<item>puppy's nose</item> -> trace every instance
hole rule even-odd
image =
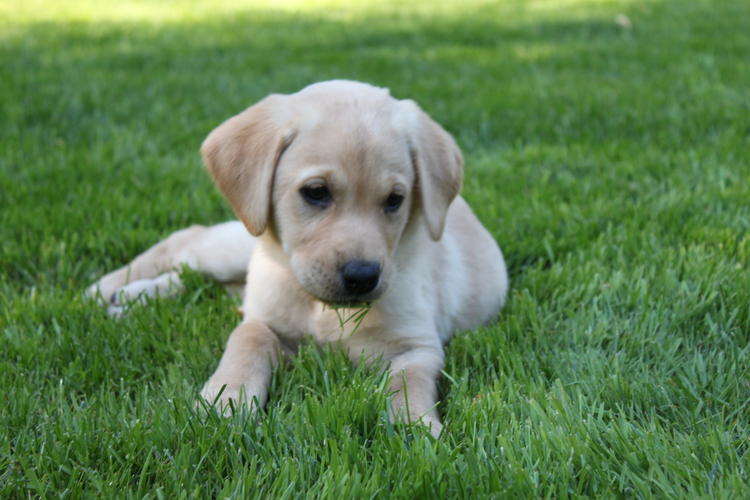
[[[380,269],[379,263],[371,261],[359,260],[352,260],[347,262],[341,267],[340,271],[345,288],[348,293],[362,295],[370,292],[375,289],[379,281]]]

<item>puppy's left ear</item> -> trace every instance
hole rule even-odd
[[[251,234],[258,236],[266,230],[271,210],[271,195],[275,170],[283,152],[293,139],[295,134],[290,123],[287,95],[270,95],[241,113],[227,120],[212,131],[202,144],[201,151],[205,164],[213,179],[233,208],[236,214]]]
[[[462,155],[452,136],[426,114],[414,101],[404,99],[401,103],[404,110],[411,157],[415,167],[421,210],[431,237],[436,241],[441,238],[445,224],[449,206],[460,192],[463,175],[463,160]]]

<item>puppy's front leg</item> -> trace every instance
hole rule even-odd
[[[221,391],[221,395],[216,403],[224,414],[228,411],[230,399],[236,408],[241,404],[246,404],[251,408],[265,405],[272,370],[277,362],[281,345],[275,333],[264,323],[253,321],[242,322],[230,335],[225,351],[215,372],[202,389],[201,396],[212,404]]]
[[[437,378],[443,365],[444,355],[441,348],[416,348],[400,354],[391,359],[391,389],[394,393],[392,400],[392,420],[400,421],[420,422],[429,427],[432,435],[436,437],[440,434],[442,427],[436,408],[437,398]]]

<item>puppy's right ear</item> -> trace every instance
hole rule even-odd
[[[201,153],[205,164],[213,179],[233,208],[236,214],[251,234],[257,236],[264,232],[268,224],[271,210],[271,202],[274,173],[283,152],[294,138],[285,101],[288,97],[284,95],[270,95],[241,113],[227,120],[211,132],[201,146]]]

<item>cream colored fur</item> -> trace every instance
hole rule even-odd
[[[177,293],[182,287],[178,271],[183,264],[227,284],[245,283],[241,322],[231,334],[220,363],[201,391],[202,398],[226,408],[229,401],[265,405],[271,372],[280,355],[293,353],[293,346],[309,335],[319,343],[341,345],[355,363],[384,358],[390,365],[393,418],[423,422],[435,436],[440,433],[436,382],[443,365],[443,347],[455,331],[474,328],[495,318],[504,303],[509,282],[501,250],[458,194],[463,172],[462,156],[452,137],[411,101],[397,101],[385,90],[349,80],[314,84],[293,95],[272,95],[218,126],[201,147],[208,169],[242,222],[230,222],[207,228],[196,226],[176,233],[138,257],[131,264],[100,279],[87,292],[101,299],[114,315],[144,297]],[[378,263],[382,272],[374,290],[354,298],[371,306],[356,332],[352,322],[341,327],[340,317],[352,314],[357,308],[334,311],[333,304],[353,301],[341,285],[341,266],[354,258]],[[331,204],[323,208],[307,203],[300,192],[301,188],[324,185],[331,195]],[[393,192],[404,197],[400,207],[391,213],[384,210],[384,203]]]

